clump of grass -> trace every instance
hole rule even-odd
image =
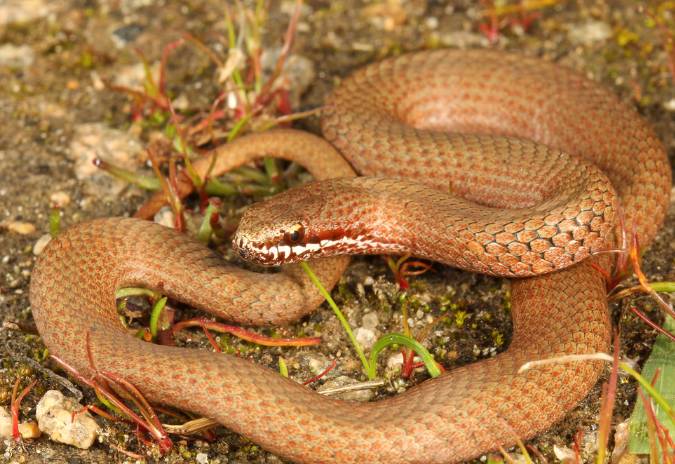
[[[231,141],[245,133],[261,131],[280,125],[285,125],[314,112],[292,113],[289,101],[289,90],[286,86],[285,64],[291,50],[299,19],[301,2],[297,0],[295,9],[291,17],[278,58],[271,72],[267,75],[262,64],[263,51],[262,40],[267,21],[267,9],[264,1],[258,0],[250,10],[237,1],[234,6],[225,5],[228,51],[226,56],[220,56],[197,38],[187,33],[177,40],[164,47],[157,76],[153,72],[147,60],[140,54],[145,70],[144,89],[136,89],[110,85],[110,89],[129,95],[133,101],[131,118],[150,127],[159,127],[165,137],[148,145],[147,151],[155,176],[151,177],[125,170],[98,159],[97,165],[111,174],[145,189],[163,191],[173,212],[177,229],[183,230],[185,225],[182,198],[185,194],[179,187],[182,179],[187,179],[198,192],[202,211],[208,206],[210,196],[250,193],[258,195],[271,195],[281,190],[287,178],[297,173],[281,171],[275,159],[265,159],[261,171],[243,168],[230,175],[225,182],[210,179],[210,168],[202,179],[192,167],[192,161],[206,150]],[[177,49],[188,45],[207,56],[214,66],[214,78],[220,90],[207,110],[197,108],[179,111],[174,108],[168,89],[166,68],[171,56]]]
[[[356,339],[350,326],[346,318],[327,290],[325,288],[307,262],[301,262],[301,267],[326,300],[341,324],[351,342],[353,347],[360,359],[366,374],[371,381],[376,377],[377,361],[378,354],[385,348],[392,345],[403,345],[415,351],[421,358],[429,373],[433,377],[437,377],[442,372],[427,349],[418,342],[410,337],[403,334],[392,333],[383,335],[374,345],[371,351],[370,359],[367,359],[360,344]]]

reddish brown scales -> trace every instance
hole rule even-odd
[[[129,337],[117,322],[113,294],[118,285],[156,286],[160,281],[171,296],[244,323],[286,322],[299,317],[321,300],[299,269],[287,266],[281,274],[254,275],[228,267],[197,242],[150,223],[125,219],[105,219],[73,227],[45,249],[32,276],[31,299],[35,320],[47,346],[87,375],[89,368],[82,333],[90,332],[96,366],[112,370],[141,388],[147,397],[214,418],[274,453],[298,462],[385,463],[461,461],[514,441],[513,432],[525,439],[561,418],[591,388],[602,369],[602,363],[571,363],[548,366],[517,374],[523,362],[560,355],[606,350],[610,329],[603,279],[588,261],[545,276],[516,280],[512,285],[513,340],[506,353],[447,373],[395,397],[380,402],[354,405],[325,398],[245,360],[218,354],[151,345]],[[414,231],[404,242],[417,242],[432,259],[455,262],[481,271],[526,274],[540,267],[565,265],[588,254],[607,233],[615,210],[610,191],[592,169],[565,171],[575,161],[557,149],[587,158],[606,173],[621,199],[628,227],[636,222],[642,243],[651,242],[665,214],[670,187],[670,169],[662,146],[637,113],[597,85],[568,70],[534,59],[484,51],[434,51],[399,57],[366,68],[343,82],[328,102],[322,130],[362,174],[419,178],[444,193],[452,176],[452,190],[473,201],[500,207],[525,208],[529,214],[516,217],[497,209],[453,222],[455,236],[437,225],[438,196],[401,181],[384,181],[384,192],[410,192],[423,199],[402,212],[399,196],[389,202],[396,213],[381,213],[378,218],[381,229],[397,234]],[[220,149],[214,173],[258,157],[278,154],[306,165],[317,176],[351,172],[324,141],[300,132],[278,131],[239,140]],[[310,195],[303,197],[299,218],[276,214],[260,224],[271,234],[311,217],[328,218],[346,231],[343,213],[377,217],[370,202],[361,210],[358,203],[373,191],[367,179],[354,184],[368,189],[328,190],[329,196],[344,201],[340,216],[328,215]],[[574,206],[538,204],[554,192],[542,188],[545,178],[557,178],[561,191],[587,174],[591,191]],[[405,125],[517,135],[553,148],[521,140],[469,135],[452,136],[413,129]],[[334,283],[346,261],[329,259],[312,263],[325,283]],[[540,255],[530,249],[534,240],[549,239],[554,246]],[[496,244],[517,249],[517,254],[490,255]],[[531,173],[533,160],[543,153],[549,158]],[[505,234],[524,235],[528,242],[505,241]],[[474,211],[467,203],[456,203],[456,214]],[[556,228],[556,233],[542,227],[526,228],[528,221]],[[210,159],[195,165],[202,175],[209,167]],[[163,202],[155,199],[145,214]],[[470,155],[458,161],[444,157]],[[180,194],[189,191],[182,180]],[[584,226],[583,232],[575,232],[575,224]],[[208,378],[199,374],[209,368]]]

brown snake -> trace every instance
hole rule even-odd
[[[564,68],[538,60],[488,51],[435,51],[407,55],[364,68],[345,80],[329,99],[322,122],[324,135],[362,175],[415,178],[433,188],[403,179],[366,179],[318,182],[249,209],[235,240],[242,254],[269,262],[274,258],[302,258],[314,254],[352,252],[400,252],[411,249],[416,255],[493,274],[521,276],[566,269],[512,282],[513,340],[507,351],[489,359],[455,369],[392,398],[360,405],[326,398],[247,360],[208,352],[148,344],[131,337],[117,321],[114,293],[120,286],[145,286],[217,315],[245,323],[285,323],[301,317],[321,302],[320,296],[294,264],[275,274],[257,274],[224,265],[221,259],[196,241],[155,224],[135,219],[104,219],[74,226],[52,241],[42,254],[33,273],[30,295],[34,317],[47,347],[86,375],[94,374],[86,355],[85,334],[89,334],[95,368],[114,372],[138,386],[149,399],[211,417],[276,454],[297,462],[376,463],[435,463],[461,461],[542,431],[558,420],[590,390],[604,366],[598,362],[555,363],[517,374],[523,362],[563,355],[592,353],[607,350],[610,331],[604,279],[589,261],[608,267],[610,259],[584,258],[612,242],[611,223],[619,204],[626,225],[635,226],[643,245],[651,242],[664,218],[671,182],[669,165],[660,141],[637,113],[600,86]],[[218,150],[216,173],[265,154],[300,161],[318,178],[352,175],[349,166],[321,139],[296,131],[278,131],[243,138]],[[326,285],[333,285],[346,265],[346,257],[316,259],[312,264]],[[143,212],[149,214],[162,200],[157,198]],[[208,160],[197,164],[202,175]],[[585,158],[582,162],[557,150]]]

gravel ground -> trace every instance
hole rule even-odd
[[[162,47],[187,31],[223,55],[226,29],[221,1],[170,2],[147,0],[87,1],[7,0],[0,3],[0,320],[0,405],[9,406],[11,388],[17,376],[38,379],[36,388],[23,402],[22,417],[32,417],[39,396],[50,388],[65,388],[51,363],[44,361],[44,347],[35,332],[27,296],[36,242],[48,229],[50,206],[60,204],[65,226],[95,217],[130,214],[142,201],[145,194],[89,169],[91,155],[101,155],[133,169],[144,165],[140,153],[150,132],[130,123],[130,102],[126,96],[109,91],[102,82],[140,86],[138,49],[152,62],[159,60]],[[497,47],[553,60],[579,70],[607,86],[636,107],[652,123],[673,158],[675,154],[675,93],[665,40],[673,35],[671,13],[658,10],[666,2],[647,2],[645,7],[629,0],[558,3],[500,21],[498,34],[491,38],[490,21],[473,2],[405,1],[363,2],[351,1],[310,1],[304,7],[294,51],[304,58],[300,77],[314,73],[297,109],[315,108],[340,78],[361,65],[400,52],[432,47]],[[507,283],[436,266],[433,272],[413,279],[408,306],[415,331],[431,317],[444,313],[450,315],[427,340],[438,361],[449,367],[492,355],[508,344],[510,330]],[[364,341],[388,331],[400,331],[401,319],[396,287],[382,259],[358,258],[333,293]],[[360,380],[358,362],[329,310],[322,308],[308,319],[280,332],[292,335],[321,331],[324,342],[314,350],[260,349],[231,340],[230,347],[275,369],[282,354],[294,379],[308,379],[335,357],[339,365],[326,382],[339,383],[341,374]],[[100,443],[86,451],[55,444],[45,438],[15,444],[0,440],[0,448],[8,462],[134,462],[118,449],[144,454],[151,461],[158,457],[136,441],[132,427],[98,420],[103,425]],[[176,438],[176,447],[162,462],[238,463],[282,461],[234,434],[219,429],[217,442]],[[168,69],[170,94],[193,107],[207,108],[215,96],[214,71],[207,57],[185,46],[172,56]],[[578,428],[584,432],[585,453],[592,453],[599,395],[597,389],[559,425],[531,442],[553,461],[553,446],[570,447]],[[658,319],[654,303],[643,297],[619,304],[615,313],[621,329],[623,354],[642,362],[647,356],[655,334],[623,309],[632,304]],[[651,280],[675,280],[675,224],[672,201],[670,214],[660,236],[645,257],[644,269]],[[292,2],[271,3],[265,44],[271,48],[279,47]],[[621,382],[614,419],[619,424],[629,416],[636,394],[631,382]],[[405,385],[395,379],[365,397],[391,394]],[[302,126],[316,132],[317,120],[309,119]],[[85,402],[96,401],[90,391],[84,391]]]

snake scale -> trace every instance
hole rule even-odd
[[[116,318],[114,291],[121,286],[145,286],[224,318],[248,324],[288,323],[306,314],[323,301],[296,264],[287,264],[277,274],[257,274],[230,266],[203,245],[170,229],[139,219],[107,218],[73,226],[52,241],[40,256],[32,276],[30,296],[35,321],[47,347],[88,376],[94,368],[111,371],[137,385],[149,399],[208,416],[286,459],[304,463],[434,463],[462,461],[547,429],[585,396],[604,367],[600,362],[572,362],[544,365],[520,374],[516,370],[527,361],[563,355],[607,351],[610,327],[604,280],[592,263],[609,268],[611,260],[593,254],[613,243],[612,223],[619,217],[638,232],[642,245],[650,244],[664,218],[671,184],[669,163],[661,143],[638,113],[599,85],[566,68],[540,60],[493,51],[442,51],[413,53],[365,67],[343,81],[328,99],[321,122],[325,140],[299,131],[279,130],[242,138],[215,151],[215,174],[267,154],[301,162],[319,181],[252,207],[244,216],[234,243],[243,256],[271,263],[318,257],[311,262],[324,284],[333,286],[349,261],[341,253],[404,252],[494,275],[531,276],[512,280],[513,340],[505,353],[448,372],[391,398],[364,404],[328,399],[247,360],[220,354],[145,343],[130,336]],[[164,201],[156,196],[140,213],[146,217]],[[330,145],[336,147],[359,174],[372,177],[348,179],[354,173]],[[85,334],[89,336],[94,367],[87,360]],[[198,172],[205,174],[210,159],[196,163]],[[181,182],[180,195],[188,194],[187,182]]]

